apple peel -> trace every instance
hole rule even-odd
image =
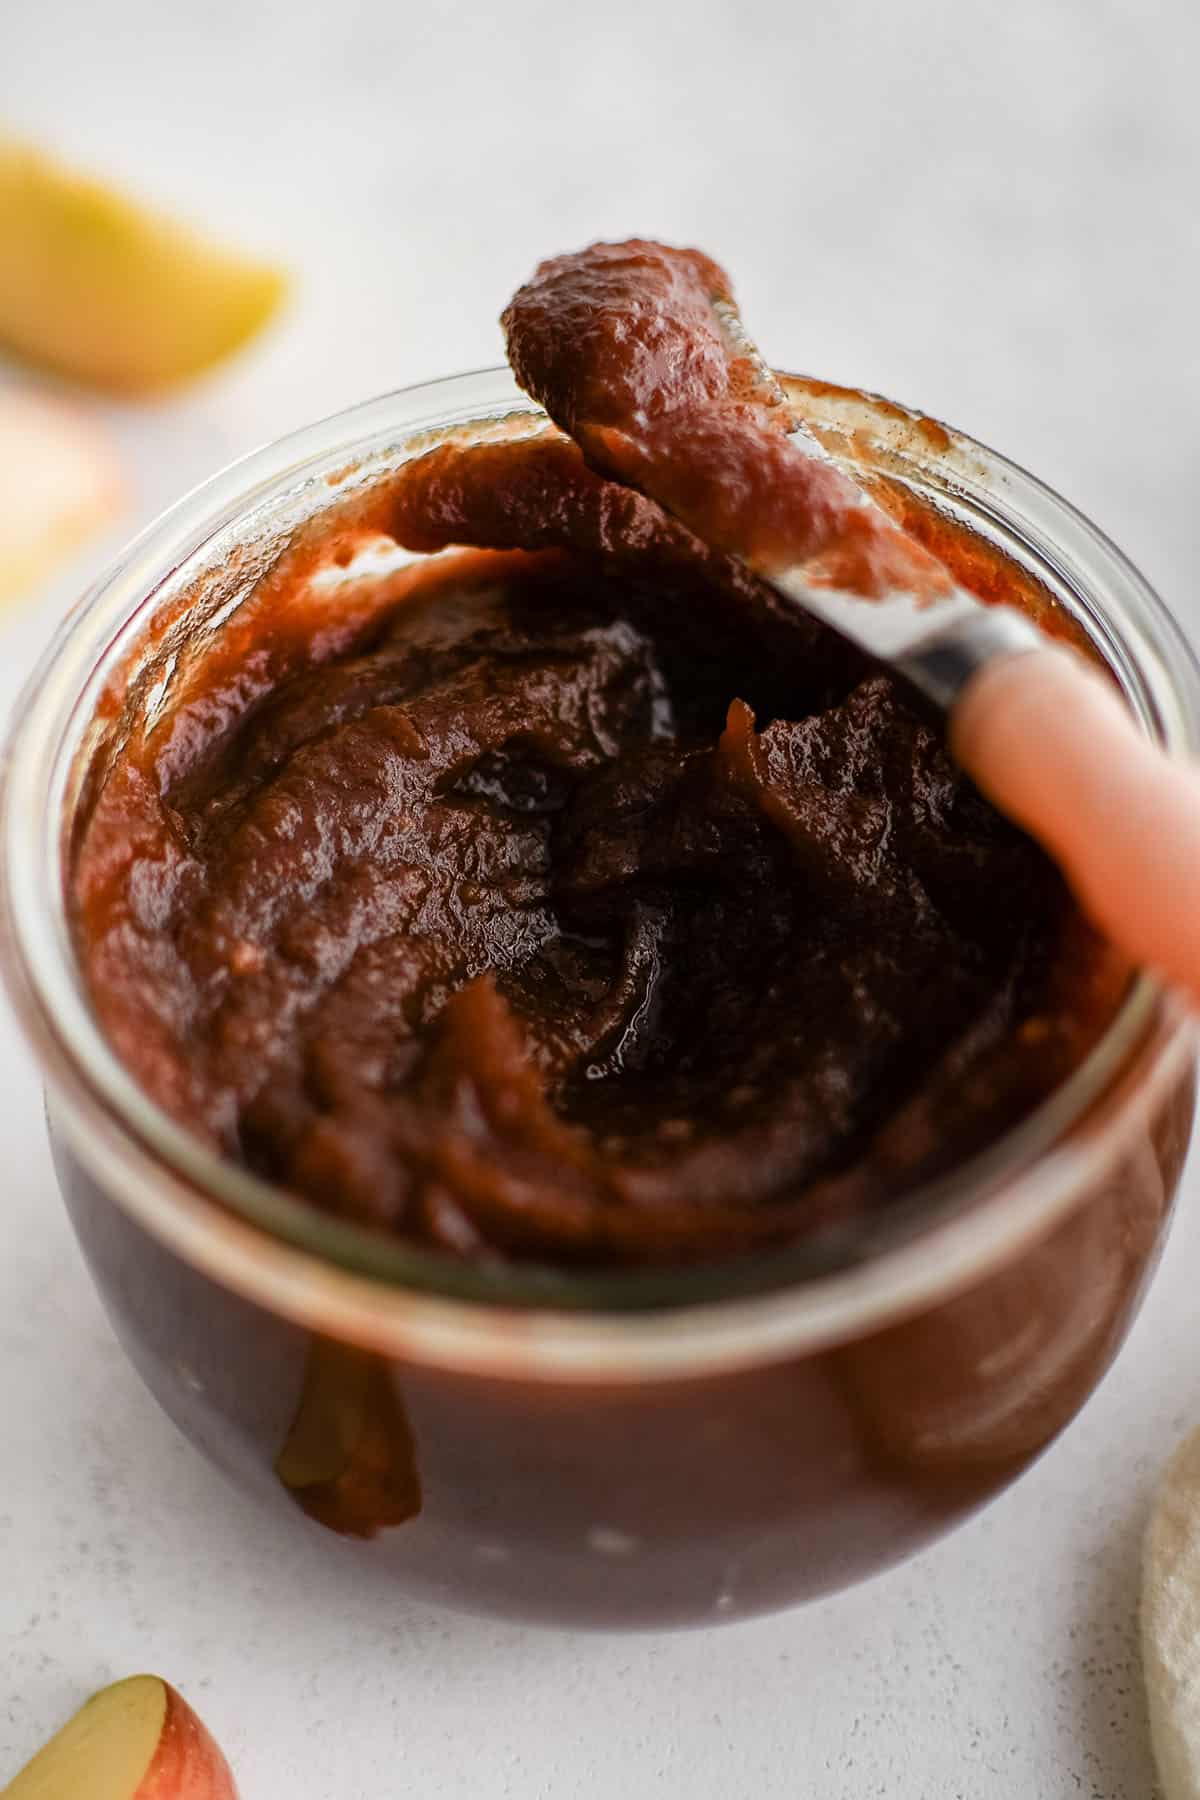
[[[3,1791],[0,1800],[94,1800],[239,1800],[227,1761],[206,1728],[176,1690],[157,1676],[139,1675],[115,1683],[94,1695],[34,1757]]]

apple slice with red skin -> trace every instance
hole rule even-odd
[[[200,1720],[175,1689],[156,1676],[140,1675],[117,1682],[94,1695],[3,1790],[0,1800],[238,1800],[236,1787],[224,1756]]]

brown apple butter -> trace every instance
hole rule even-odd
[[[636,438],[643,457],[661,454],[667,393],[686,446],[692,388],[725,384],[740,468],[786,456],[786,440],[704,334],[654,245],[600,258],[575,318],[545,314],[546,277],[508,313],[526,329],[517,369],[529,381],[535,317],[547,368],[601,329],[605,281],[649,263],[658,360],[625,343],[625,369],[596,356],[574,401],[553,408],[584,448],[559,435],[433,450],[308,532],[219,636],[199,676],[109,762],[77,845],[71,878],[75,932],[93,1003],[115,1047],[154,1099],[228,1155],[332,1212],[459,1255],[616,1264],[714,1259],[797,1238],[881,1206],[981,1149],[1059,1085],[1110,1018],[1126,977],[1040,851],[982,800],[948,758],[939,727],[899,684],[629,487],[606,478]],[[987,544],[897,495],[883,496],[904,524],[853,539],[864,575],[928,548],[981,597],[1026,607],[1064,636],[1072,630],[1031,578]],[[839,512],[855,516],[854,483],[817,465],[805,520],[792,474],[789,551],[831,558]],[[383,534],[416,551],[467,545],[404,574],[357,579],[353,609],[313,580]],[[696,449],[691,476],[751,512],[778,550],[784,514],[733,481],[710,439],[711,481]],[[703,288],[715,264],[687,264]]]
[[[1112,1009],[1120,975],[1039,850],[995,815],[952,766],[938,732],[899,685],[667,527],[640,552],[578,519],[592,550],[439,559],[345,651],[325,657],[302,636],[280,657],[280,626],[236,647],[172,723],[125,749],[108,771],[77,852],[72,883],[76,931],[94,1003],[118,1049],[153,1097],[228,1153],[334,1211],[470,1255],[673,1260],[729,1254],[873,1206],[972,1153],[1047,1094],[1077,1061]],[[518,508],[550,445],[478,452],[486,508],[500,508],[509,476]],[[475,452],[433,452],[461,502]],[[437,467],[415,465],[414,489],[434,503]],[[938,550],[953,565],[958,540],[947,530]]]

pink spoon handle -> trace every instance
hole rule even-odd
[[[969,681],[952,714],[949,739],[954,755],[998,809],[1024,827],[1059,864],[1084,909],[1115,944],[1137,963],[1154,969],[1200,1005],[1200,770],[1170,759],[1143,737],[1111,686],[1064,649],[1044,649],[990,663]]]

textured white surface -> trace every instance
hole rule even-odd
[[[525,0],[508,15],[464,6],[216,0],[188,9],[142,0],[4,6],[0,112],[51,142],[292,260],[303,276],[295,309],[271,343],[169,408],[112,412],[138,491],[120,535],[235,453],[374,390],[499,359],[498,308],[538,255],[597,236],[639,231],[702,242],[737,272],[750,326],[776,360],[914,400],[1024,461],[1098,517],[1194,627],[1200,369],[1194,327],[1200,259],[1195,93],[1200,17],[1189,1],[1010,0],[1008,5],[720,0],[684,9],[618,0],[597,11]],[[195,1701],[236,1762],[247,1800],[687,1794],[698,1800],[889,1795],[889,1800],[1143,1800],[1151,1786],[1136,1645],[1137,1548],[1150,1482],[1176,1436],[1200,1416],[1199,1219],[1189,1191],[1164,1267],[1126,1352],[1082,1418],[1024,1482],[950,1542],[890,1576],[825,1605],[718,1633],[621,1639],[528,1632],[419,1610],[371,1587],[312,1574],[179,1438],[123,1363],[87,1281],[54,1193],[32,1070],[5,1015],[0,1031],[0,1779],[96,1684],[143,1666],[163,1671]],[[7,706],[40,640],[103,553],[102,545],[0,640],[0,705]]]

